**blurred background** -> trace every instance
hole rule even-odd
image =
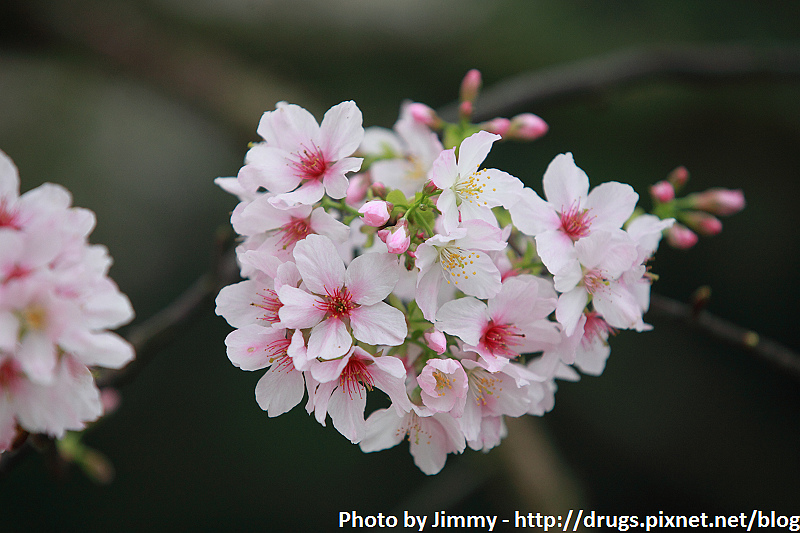
[[[91,242],[106,244],[115,260],[111,274],[143,320],[174,299],[212,264],[217,231],[227,228],[235,199],[214,185],[214,177],[236,175],[262,113],[283,99],[303,106],[319,116],[332,105],[352,98],[363,111],[365,125],[391,127],[405,98],[440,108],[454,102],[462,76],[471,68],[481,69],[487,89],[514,76],[654,46],[742,45],[759,51],[799,46],[800,3],[732,0],[691,1],[419,0],[294,0],[7,0],[0,5],[0,146],[19,166],[23,192],[50,180],[68,187],[76,205],[94,210],[99,220]],[[42,456],[31,454],[0,481],[2,531],[141,530],[326,531],[336,529],[339,510],[391,514],[489,514],[513,519],[514,512],[556,512],[579,506],[605,514],[749,514],[753,509],[798,515],[800,383],[742,349],[722,345],[663,316],[646,316],[656,329],[643,335],[624,331],[612,340],[612,354],[603,376],[560,385],[554,410],[542,418],[511,421],[509,439],[491,453],[450,456],[442,473],[430,479],[415,468],[405,443],[389,451],[366,455],[330,427],[322,428],[300,408],[270,420],[253,399],[259,373],[240,372],[227,361],[223,339],[231,329],[210,307],[123,389],[120,409],[86,434],[84,442],[108,455],[117,472],[112,485],[98,486],[76,469],[55,476]],[[795,59],[793,79],[746,75],[718,83],[667,77],[518,106],[507,113],[534,112],[550,123],[550,133],[536,143],[497,145],[486,164],[513,173],[539,192],[545,166],[556,154],[571,151],[594,185],[612,179],[632,184],[648,208],[647,187],[681,164],[691,171],[688,192],[719,186],[744,189],[747,210],[724,221],[724,231],[685,253],[662,246],[652,269],[661,276],[653,291],[685,302],[701,284],[713,288],[707,310],[799,350],[797,266],[800,238],[800,86]]]

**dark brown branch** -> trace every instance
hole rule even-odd
[[[508,116],[521,111],[536,111],[536,107],[546,103],[574,100],[618,90],[631,85],[655,81],[673,81],[693,83],[725,83],[763,80],[773,82],[800,81],[800,46],[758,47],[741,45],[685,46],[670,45],[651,48],[628,50],[538,70],[507,79],[485,89],[475,104],[476,120],[485,120],[498,116]],[[453,118],[456,114],[455,104],[442,110],[442,117]]]
[[[650,312],[666,316],[676,320],[695,330],[703,333],[714,339],[735,347],[745,350],[795,378],[800,380],[800,355],[787,347],[777,342],[759,335],[755,332],[727,321],[705,311],[694,312],[692,306],[654,293],[651,297]]]

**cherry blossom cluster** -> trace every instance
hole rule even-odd
[[[0,150],[0,453],[30,433],[39,433],[61,438],[69,430],[80,430],[103,414],[103,404],[90,367],[120,368],[134,357],[132,346],[109,330],[131,321],[133,312],[129,301],[107,275],[111,260],[105,247],[88,244],[87,239],[95,224],[94,213],[86,209],[71,207],[71,194],[59,185],[47,183],[20,195],[17,169],[9,157]]]
[[[262,116],[257,132],[263,140],[252,145],[236,178],[217,178],[217,184],[240,198],[230,220],[240,239],[236,251],[244,281],[224,288],[217,297],[217,312],[235,328],[225,341],[230,362],[244,370],[266,370],[254,390],[259,406],[273,417],[289,411],[307,397],[305,408],[324,426],[329,416],[336,430],[367,453],[389,448],[407,438],[416,465],[428,475],[442,470],[448,453],[494,448],[506,434],[504,416],[542,415],[554,406],[555,379],[578,380],[578,371],[599,376],[609,355],[608,335],[622,329],[644,331],[651,327],[643,321],[653,277],[647,265],[674,219],[635,212],[638,196],[629,185],[609,181],[593,188],[569,153],[556,156],[543,175],[544,199],[508,172],[482,166],[493,145],[502,139],[533,139],[547,132],[547,124],[532,114],[474,124],[469,121],[481,76],[472,70],[462,83],[459,124],[448,124],[422,103],[405,104],[393,129],[362,128],[362,114],[354,102],[342,102],[326,112],[321,123],[302,107],[282,102]],[[366,415],[367,393],[377,388],[386,404]]]

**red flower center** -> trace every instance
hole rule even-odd
[[[351,310],[356,308],[356,304],[352,302],[352,296],[346,287],[329,292],[325,301],[318,301],[318,308],[325,311],[335,318],[348,317]]]
[[[302,151],[297,153],[298,159],[292,163],[303,179],[310,180],[320,179],[324,174],[328,167],[327,163],[321,149],[312,143],[310,148],[304,147]]]
[[[581,209],[579,201],[570,205],[569,209],[563,210],[560,215],[561,229],[571,240],[576,241],[581,238],[589,235],[592,221],[595,217],[589,215],[590,209]]]
[[[521,339],[525,337],[516,327],[510,324],[496,324],[490,320],[481,340],[486,349],[493,354],[513,359],[520,354],[512,348],[523,344]]]
[[[284,249],[293,244],[307,237],[312,232],[309,224],[309,220],[305,218],[292,218],[290,221],[282,226],[279,231],[281,234],[280,242],[283,246]]]
[[[339,385],[347,394],[351,399],[356,392],[361,397],[364,386],[368,391],[372,391],[374,384],[374,380],[369,371],[368,366],[364,361],[355,357],[351,357],[341,374],[339,380]]]

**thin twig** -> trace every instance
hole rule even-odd
[[[502,81],[483,90],[475,105],[476,120],[485,120],[498,116],[507,116],[520,111],[536,111],[536,107],[546,103],[575,100],[619,90],[624,87],[654,81],[673,81],[689,83],[725,83],[762,81],[779,82],[800,80],[800,46],[795,44],[787,46],[759,47],[743,45],[682,46],[673,45],[625,50],[522,74]],[[441,110],[442,117],[451,118],[457,115],[457,104],[452,104]]]
[[[692,329],[703,333],[717,340],[738,348],[745,350],[795,378],[800,380],[800,356],[788,347],[768,338],[762,336],[751,330],[732,323],[705,311],[694,312],[691,305],[685,304],[670,298],[653,294],[650,303],[650,311],[677,320]]]

